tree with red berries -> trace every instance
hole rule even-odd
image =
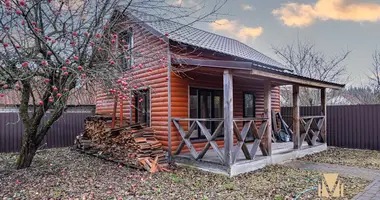
[[[130,59],[128,42],[114,32],[119,16],[131,11],[135,12],[140,10],[157,14],[174,15],[180,18],[196,15],[192,19],[191,23],[216,13],[220,6],[214,6],[212,10],[203,15],[198,12],[204,7],[196,6],[192,8],[188,8],[181,5],[173,4],[164,1],[136,0],[123,1],[119,0],[83,0],[79,1],[69,0],[0,0],[0,98],[5,97],[7,89],[17,91],[20,103],[19,110],[20,118],[24,125],[24,133],[19,156],[17,162],[17,169],[29,167],[38,148],[51,126],[61,117],[65,110],[68,100],[79,88],[89,88],[89,84],[109,90],[110,95],[123,99],[128,99],[130,92],[123,92],[135,88],[138,83],[129,83],[133,78],[120,79],[119,75],[124,73],[125,62]],[[48,110],[51,114],[47,122],[41,123]],[[135,67],[144,67],[140,64],[135,63]]]

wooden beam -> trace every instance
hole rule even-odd
[[[321,103],[322,111],[322,115],[324,115],[323,128],[322,126],[321,132],[321,136],[323,140],[324,143],[328,142],[327,141],[327,111],[326,94],[326,88],[322,88],[321,91]]]
[[[124,100],[120,99],[120,119],[119,126],[122,127],[123,125],[123,114],[124,116],[123,110],[124,112],[123,107],[123,101]]]
[[[254,75],[269,78],[276,80],[288,82],[289,84],[294,83],[292,84],[297,84],[302,86],[320,88],[325,88],[340,89],[344,88],[344,85],[337,84],[325,82],[308,78],[304,77],[297,77],[297,75],[295,75],[291,74],[287,75],[276,73],[269,72],[256,69],[251,69],[251,74]]]
[[[227,70],[224,70],[223,76],[223,80],[224,106],[224,164],[228,167],[232,165],[232,160],[233,138],[233,79],[231,71]]]
[[[114,100],[114,104],[113,108],[112,119],[111,128],[115,128],[116,120],[117,103],[117,99],[118,99],[117,95],[115,95]]]
[[[271,91],[272,89],[271,82],[267,80],[265,83],[264,88],[264,113],[268,119],[267,120],[267,126],[265,136],[266,134],[267,140],[263,141],[267,150],[268,155],[264,155],[266,156],[270,156],[271,155],[272,147],[271,149],[272,139],[272,123],[271,110],[272,112],[271,105],[272,104],[271,97]]]
[[[300,110],[299,106],[300,102],[299,97],[299,85],[293,85],[293,135],[292,137],[294,145],[294,149],[298,149],[301,147],[302,143],[300,145]]]

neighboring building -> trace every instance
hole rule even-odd
[[[80,89],[74,89],[69,96],[69,99],[68,99],[66,112],[70,112],[72,111],[79,112],[82,110],[86,112],[93,112],[94,110],[96,97],[95,92],[91,92],[91,90],[87,90],[87,89],[82,88]],[[15,91],[16,90],[6,90],[3,92],[4,96],[0,98],[0,111],[3,112],[18,112],[18,107],[20,104],[20,93]],[[31,99],[29,103],[31,107],[33,103]],[[36,102],[40,101],[37,98]]]
[[[211,146],[224,166],[231,167],[237,159],[233,150],[242,148],[247,159],[254,158],[258,146],[269,155],[271,155],[271,110],[280,111],[279,85],[293,85],[296,89],[300,86],[318,88],[324,93],[326,88],[340,89],[345,86],[295,75],[281,64],[248,46],[238,41],[174,22],[146,14],[129,14],[123,19],[125,26],[120,32],[129,36],[128,40],[132,41],[134,56],[132,65],[142,64],[143,68],[127,69],[126,73],[132,73],[134,79],[141,87],[135,89],[140,92],[130,101],[123,101],[123,119],[130,123],[143,122],[148,124],[154,129],[157,138],[171,155],[181,152],[182,147],[186,146],[185,151],[190,151],[191,155],[198,160],[202,158]],[[114,98],[105,91],[98,91],[96,103],[96,114],[112,115]],[[241,140],[248,141],[255,138],[254,148],[247,153],[246,146]],[[244,126],[251,127],[252,135],[243,134],[239,135]],[[256,131],[254,124],[258,126],[266,124]],[[118,105],[117,116],[120,117],[120,110]],[[128,30],[130,34],[125,34],[122,30]],[[295,147],[299,149],[302,143]],[[295,111],[294,116],[299,117]],[[191,133],[186,133],[191,128]]]

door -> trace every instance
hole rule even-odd
[[[190,103],[189,101],[190,118],[202,118],[206,119],[215,118],[223,118],[223,94],[222,90],[216,90],[196,88],[190,88]],[[217,127],[221,121],[204,121],[200,122],[208,129],[211,135]],[[205,138],[204,133],[201,132],[199,128],[198,128],[192,133],[191,138],[196,139]],[[224,134],[220,134],[221,137]]]

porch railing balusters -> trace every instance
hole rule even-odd
[[[322,137],[320,137],[320,134],[325,121],[325,119],[324,121],[325,116],[306,116],[304,117],[300,117],[300,121],[301,127],[300,126],[301,133],[300,138],[299,145],[301,148],[303,141],[304,143],[305,139],[309,146],[315,146],[317,142],[318,137],[319,138],[323,141],[320,142],[324,142]]]
[[[211,146],[214,152],[215,151],[221,163],[224,163],[224,154],[222,150],[215,141],[221,133],[224,126],[224,119],[211,119],[173,118],[173,122],[175,126],[179,132],[182,138],[181,142],[175,152],[175,155],[179,155],[182,151],[185,145],[190,149],[190,153],[195,160],[199,160],[202,159]],[[237,118],[233,120],[233,132],[232,134],[236,137],[237,141],[233,148],[232,163],[234,163],[238,160],[240,151],[241,149],[243,152],[246,160],[250,160],[254,159],[257,153],[257,149],[260,148],[264,155],[267,150],[265,146],[261,142],[266,130],[267,124],[267,118],[245,118],[239,119]],[[206,144],[200,152],[198,152],[192,143],[191,137],[192,133],[197,127],[205,135],[207,142]],[[214,132],[211,134],[209,130],[202,122],[206,121],[220,121],[220,122]],[[245,141],[249,133],[253,134],[254,140],[253,146],[250,150],[245,142]],[[186,133],[180,123],[180,121],[190,121],[191,125]],[[246,122],[243,127],[241,131],[240,131],[236,122]],[[262,121],[259,130],[256,125],[256,121]]]

